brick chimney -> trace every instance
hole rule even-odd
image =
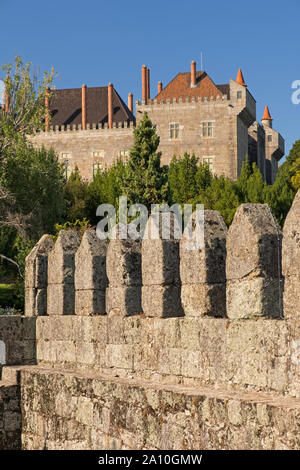
[[[82,91],[81,95],[82,101],[82,129],[85,130],[86,130],[87,105],[86,103],[87,87],[84,83],[82,86]]]
[[[45,90],[45,131],[48,132],[49,130],[49,100],[50,88],[47,86]]]
[[[161,81],[159,81],[158,84],[158,95],[163,89],[163,85]]]
[[[142,67],[142,99],[146,104],[147,100],[147,68],[144,64]]]
[[[133,95],[134,94],[130,93],[128,95],[128,108],[132,113],[133,111]]]
[[[111,83],[109,83],[108,88],[108,127],[110,130],[113,126],[113,84]]]
[[[147,66],[147,105],[150,99],[150,70]]]
[[[191,88],[197,87],[196,86],[196,63],[197,62],[193,61],[191,63]]]

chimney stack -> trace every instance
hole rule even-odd
[[[158,84],[158,95],[163,89],[163,85],[161,81],[159,81]]]
[[[150,70],[147,66],[147,105],[150,99]]]
[[[109,83],[108,88],[108,127],[110,130],[113,126],[113,84],[111,83]]]
[[[82,92],[81,96],[82,100],[82,130],[86,130],[86,126],[87,108],[86,101],[87,87],[84,83],[82,86]]]
[[[49,100],[50,88],[47,86],[45,90],[45,131],[48,132],[49,130]]]
[[[147,69],[145,65],[143,65],[142,68],[142,99],[146,104],[147,102]]]
[[[132,113],[133,111],[133,95],[134,94],[130,93],[128,95],[128,108]]]
[[[196,63],[197,62],[193,61],[191,63],[191,88],[197,87],[196,86]]]

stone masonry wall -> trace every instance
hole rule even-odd
[[[36,364],[36,317],[31,318],[18,316],[0,316],[0,450],[13,450],[20,449],[21,445],[21,419],[20,396],[20,388],[15,379],[14,366],[22,364]]]
[[[1,371],[3,366],[11,366],[23,364],[35,364],[36,360],[36,317],[31,318],[19,316],[0,316],[0,380],[1,378]]]
[[[132,243],[117,239],[107,248],[92,235],[84,236],[79,247],[76,234],[62,231],[50,252],[47,270],[49,292],[53,295],[51,279],[64,284],[64,290],[56,288],[57,301],[51,300],[51,315],[44,315],[26,308],[26,315],[35,315],[37,327],[37,366],[20,366],[18,376],[21,398],[22,428],[22,448],[29,449],[53,448],[58,449],[104,448],[115,449],[156,448],[299,449],[300,365],[300,306],[297,294],[300,286],[300,191],[298,191],[282,232],[267,205],[241,204],[228,233],[220,215],[213,211],[204,211],[204,244],[188,253],[186,241],[175,242],[175,224],[171,223],[171,240],[163,240],[160,228],[155,239]],[[80,308],[71,311],[66,299],[80,296],[82,290],[90,299],[91,310]],[[27,264],[46,267],[46,263],[35,263],[32,253],[27,259]],[[4,367],[4,378],[13,377],[14,370]],[[152,284],[155,289],[155,304],[150,294]],[[122,294],[111,304],[118,289]],[[41,250],[35,249],[34,256],[41,256]],[[179,290],[184,286],[184,302]],[[104,271],[106,257],[107,278]],[[176,296],[169,295],[173,288]],[[55,301],[59,307],[55,312]]]
[[[68,159],[68,170],[73,171],[77,166],[83,178],[89,180],[93,179],[93,164],[100,164],[102,169],[111,166],[117,159],[121,157],[126,159],[129,151],[133,144],[133,123],[131,123],[129,128],[125,122],[126,127],[117,127],[110,129],[102,128],[98,129],[76,130],[67,129],[59,130],[58,129],[47,132],[41,132],[36,134],[33,139],[33,143],[37,148],[43,145],[48,149],[53,147],[58,154],[62,163]],[[93,154],[97,151],[97,155]]]
[[[22,426],[22,449],[98,449],[173,449],[177,450],[198,449],[300,449],[299,428],[300,400],[284,397],[278,398],[260,393],[239,393],[202,387],[190,388],[179,385],[171,385],[128,379],[101,377],[89,374],[50,370],[32,367],[23,369],[21,377],[23,425]]]

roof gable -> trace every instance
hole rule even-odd
[[[196,72],[196,87],[190,87],[191,81],[191,75],[189,72],[185,73],[180,73],[155,97],[159,100],[166,100],[167,98],[171,98],[188,97],[208,97],[209,101],[212,96],[215,100],[218,95],[222,97],[223,93],[223,89],[219,88],[207,74],[205,71]]]

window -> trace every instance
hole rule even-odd
[[[202,136],[205,137],[212,137],[213,135],[213,122],[203,122],[202,125]]]
[[[210,170],[212,171],[213,169],[213,157],[204,157],[203,160],[203,164],[207,164]]]
[[[66,180],[70,177],[71,173],[72,173],[69,159],[70,159],[70,154],[68,153],[62,153],[61,155],[61,159],[64,165],[65,171],[65,178]]]
[[[179,137],[179,123],[170,123],[169,126],[169,131],[170,139],[178,139]]]
[[[99,170],[100,172],[102,169],[102,164],[100,163],[94,163],[93,166],[93,178],[95,177]]]
[[[240,99],[242,99],[242,91],[238,91],[237,93],[237,97],[238,101]]]
[[[93,153],[93,157],[99,157],[104,158],[104,151],[102,150],[98,151],[94,151]]]
[[[268,135],[268,139],[267,137],[268,142],[272,142],[272,135]]]

